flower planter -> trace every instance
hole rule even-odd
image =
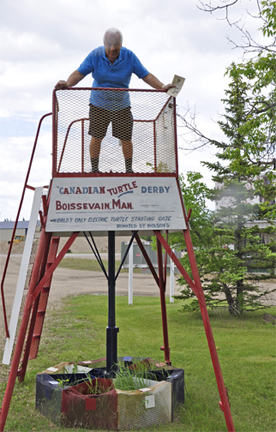
[[[88,374],[91,379],[96,377],[92,373],[90,368],[80,366],[73,368],[72,363],[61,363],[50,368],[36,376],[36,407],[42,414],[51,419],[55,423],[60,423],[62,412],[62,392],[67,388],[87,380]],[[74,369],[74,373],[70,373],[73,371]]]
[[[148,378],[158,382],[163,381],[170,382],[172,385],[172,420],[173,422],[174,412],[179,405],[184,403],[185,399],[184,388],[185,384],[184,377],[184,370],[170,366],[169,366],[164,363],[157,363],[149,357],[139,357],[125,356],[118,359],[124,366],[129,368],[129,369],[137,372],[141,370],[141,366],[147,372],[143,374]]]
[[[98,428],[98,429],[117,430],[118,422],[118,413],[117,409],[118,403],[118,397],[112,380],[99,378],[98,379],[94,379],[90,382],[85,382],[66,389],[62,392],[62,400],[61,404],[62,416],[62,422],[65,426],[72,427],[83,427],[91,429]],[[101,393],[95,395],[96,387],[101,389]]]
[[[174,413],[176,409],[179,405],[184,403],[185,399],[184,390],[184,371],[185,370],[171,367],[169,369],[153,370],[148,370],[147,375],[153,380],[158,381],[165,381],[172,384],[172,422],[174,417]]]
[[[125,365],[132,371],[130,375],[134,382],[136,390],[122,390],[118,376],[115,390],[114,380],[102,377],[107,375],[103,367],[93,369],[80,367],[77,373],[62,374],[66,370],[72,372],[77,370],[69,363],[62,363],[37,375],[36,409],[56,423],[69,427],[81,427],[91,429],[124,430],[133,430],[160,424],[164,424],[173,421],[173,414],[175,409],[184,399],[184,370],[162,366],[157,370],[149,370],[139,374],[139,362]],[[150,369],[153,365],[150,359],[146,361]],[[87,379],[87,371],[91,378]]]
[[[145,427],[149,427],[156,424],[162,424],[171,422],[171,412],[172,388],[171,384],[164,381],[158,382],[150,380],[145,381],[146,386],[148,387],[133,391],[129,391],[117,390],[118,398],[118,430],[128,430],[137,429]]]

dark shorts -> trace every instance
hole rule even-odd
[[[107,129],[111,121],[112,123],[112,135],[117,138],[124,141],[130,141],[132,136],[133,124],[133,119],[130,107],[128,107],[118,111],[111,111],[100,108],[90,104],[90,108],[89,115],[90,122],[88,134],[92,136],[98,138],[103,138],[106,134]]]

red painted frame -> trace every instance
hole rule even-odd
[[[220,406],[224,414],[228,432],[235,431],[226,390],[223,379],[209,318],[204,294],[201,283],[191,239],[188,222],[189,217],[187,216],[178,180],[178,163],[176,173],[158,173],[150,174],[146,173],[134,174],[136,176],[157,177],[176,177],[183,213],[187,227],[183,232],[192,272],[193,280],[187,273],[163,236],[160,231],[154,231],[157,241],[158,265],[158,276],[143,247],[137,233],[136,239],[142,251],[156,281],[159,286],[163,329],[164,351],[166,364],[170,364],[170,356],[165,295],[165,283],[166,273],[163,267],[162,246],[170,257],[195,294],[198,299],[217,383],[221,399]],[[50,192],[47,203],[45,195],[43,200],[44,208],[44,216],[40,213],[42,225],[42,230],[39,244],[26,301],[16,346],[6,389],[0,414],[0,431],[3,432],[15,383],[16,377],[23,381],[26,370],[28,358],[29,344],[32,331],[29,334],[22,367],[18,372],[18,369],[31,314],[33,310],[33,318],[36,311],[39,297],[44,285],[49,279],[79,233],[77,232],[72,233],[69,239],[59,254],[47,269],[46,266],[52,233],[46,233],[45,227],[50,196]],[[44,118],[52,113],[44,115],[40,122],[30,163],[17,216],[17,224],[26,188],[30,187],[27,183],[37,142],[38,135],[41,123]],[[2,280],[1,289],[5,325],[7,337],[9,336],[7,327],[3,285],[8,264],[11,248],[10,246]],[[55,173],[56,159],[56,154],[53,146],[53,176],[68,177],[85,177],[84,173],[63,174]],[[53,115],[53,144],[57,133],[56,116]],[[54,91],[53,104],[53,114],[57,104]],[[177,163],[177,143],[175,139],[175,154]],[[110,176],[110,174],[100,174],[100,176]],[[175,138],[176,136],[176,120],[175,122]],[[148,91],[157,92],[157,90],[145,90]],[[133,174],[123,174],[127,177]],[[15,224],[13,235],[14,236],[16,228]],[[76,87],[74,91],[81,89]]]
[[[21,197],[17,214],[15,222],[8,251],[4,268],[2,276],[1,285],[1,292],[2,304],[6,337],[9,337],[9,333],[7,319],[5,300],[4,289],[4,285],[7,271],[8,267],[14,239],[16,231],[19,218],[23,203],[25,195],[26,189],[34,190],[34,188],[28,184],[30,174],[35,153],[37,145],[39,135],[42,123],[44,119],[48,116],[52,115],[52,113],[46,114],[40,119],[35,139],[31,156],[25,180]]]

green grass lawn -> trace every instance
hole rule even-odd
[[[276,431],[275,410],[275,325],[263,320],[264,311],[275,315],[275,308],[269,310],[246,314],[240,319],[230,317],[227,312],[217,313],[211,312],[210,317],[224,379],[229,392],[233,420],[237,432],[272,432]],[[61,427],[53,424],[35,410],[35,386],[36,374],[62,361],[75,361],[80,357],[84,360],[91,360],[106,356],[105,337],[107,322],[107,296],[97,296],[87,295],[69,298],[55,310],[50,310],[45,323],[38,358],[29,362],[28,371],[23,384],[16,384],[5,430],[12,432],[27,431],[62,431]],[[215,432],[227,431],[223,413],[219,407],[219,396],[204,330],[201,315],[179,312],[182,303],[176,300],[174,304],[167,303],[168,323],[172,365],[185,369],[185,404],[178,409],[174,423],[147,429],[152,431]],[[118,335],[118,355],[148,356],[158,361],[164,361],[163,353],[159,348],[163,344],[160,305],[160,299],[152,297],[135,297],[133,306],[129,306],[127,297],[120,296],[116,297],[116,320],[120,331]],[[5,385],[0,385],[0,394],[4,393]]]

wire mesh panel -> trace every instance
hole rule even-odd
[[[61,406],[63,417],[62,415],[62,420],[65,425],[69,427],[82,427],[92,429],[98,429],[117,430],[118,420],[118,412],[117,408],[118,404],[118,397],[112,381],[113,380],[97,378],[66,389],[62,392],[62,397]]]
[[[65,175],[72,176],[92,173],[91,159],[98,158],[98,168],[97,173],[107,175],[126,173],[126,161],[132,159],[131,173],[177,175],[175,99],[167,95],[164,91],[146,90],[73,88],[54,92],[53,101],[54,118],[53,149],[53,176]]]
[[[117,389],[118,399],[118,430],[129,430],[138,429],[146,427],[150,427],[156,424],[165,424],[171,422],[172,406],[171,407],[172,387],[170,383],[164,381],[158,382],[151,380],[145,380],[146,384],[149,388],[142,389],[135,391],[123,391]]]

